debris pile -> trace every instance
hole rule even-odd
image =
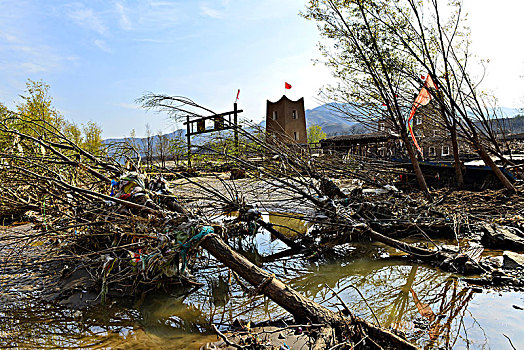
[[[70,299],[89,288],[95,292],[92,298],[104,302],[107,298],[138,294],[149,291],[198,286],[191,273],[207,260],[198,258],[198,246],[203,247],[221,263],[253,286],[251,295],[264,294],[293,315],[296,322],[311,330],[313,348],[321,349],[335,346],[349,348],[358,344],[367,348],[417,348],[400,336],[356,316],[346,307],[345,316],[308,299],[236,252],[227,243],[228,237],[253,235],[262,228],[288,246],[291,253],[302,253],[319,258],[333,253],[334,247],[358,241],[376,241],[404,252],[409,259],[436,266],[447,271],[483,276],[470,279],[471,283],[522,286],[524,282],[519,274],[524,265],[523,256],[509,250],[521,251],[523,246],[523,205],[519,194],[506,195],[503,191],[469,192],[435,192],[431,201],[419,193],[404,194],[389,182],[391,176],[384,169],[367,167],[364,160],[341,161],[328,157],[312,157],[306,153],[283,145],[270,146],[248,135],[246,147],[261,150],[265,164],[225,152],[222,156],[237,165],[231,177],[216,175],[213,185],[181,174],[184,182],[200,193],[191,200],[181,185],[173,191],[161,176],[151,179],[124,149],[95,155],[78,147],[64,135],[46,125],[38,125],[40,134],[23,133],[2,123],[0,131],[8,137],[9,146],[0,153],[0,216],[5,223],[24,220],[34,222],[33,229],[13,235],[0,235],[3,270],[38,270],[42,273],[53,271],[60,278],[43,283],[44,288],[51,289],[56,299]],[[264,216],[276,212],[283,216],[298,217],[307,222],[307,233],[290,235],[291,228],[269,222]],[[506,250],[502,260],[482,256],[483,246],[501,247]],[[249,348],[250,344],[236,345],[217,329],[225,343],[236,348]],[[454,239],[455,245],[439,243],[442,237]],[[359,179],[345,187],[343,179]],[[500,202],[495,208],[487,200]],[[469,205],[463,200],[469,196]]]
[[[202,236],[204,223],[188,215],[171,193],[162,177],[149,181],[143,174],[127,169],[112,157],[95,156],[78,147],[66,137],[43,125],[39,126],[54,137],[48,139],[25,134],[4,125],[3,133],[11,136],[10,142],[12,146],[0,153],[0,190],[3,194],[0,200],[0,216],[5,222],[31,219],[35,224],[31,232],[14,238],[4,235],[1,242],[4,247],[17,247],[21,250],[38,242],[42,245],[51,247],[60,246],[60,251],[52,255],[38,255],[33,257],[32,266],[52,261],[60,265],[65,279],[82,269],[99,291],[103,301],[108,291],[120,295],[132,295],[145,290],[166,287],[175,283],[191,283],[190,268],[194,261],[198,237]],[[20,264],[14,251],[9,258],[3,261],[4,266]],[[127,166],[135,171],[139,166]]]

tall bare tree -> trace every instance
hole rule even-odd
[[[493,124],[491,120],[488,98],[477,89],[483,77],[476,79],[470,72],[469,65],[473,58],[469,50],[469,39],[467,30],[456,30],[461,25],[462,1],[454,1],[450,3],[452,11],[447,16],[449,21],[444,24],[443,19],[445,11],[441,9],[442,5],[438,0],[417,1],[413,0],[406,0],[409,15],[410,35],[406,36],[391,25],[391,30],[402,44],[402,48],[420,64],[431,76],[437,88],[432,91],[432,95],[439,103],[445,123],[451,134],[454,146],[455,164],[458,173],[458,152],[456,148],[457,139],[456,135],[458,129],[463,139],[471,145],[486,165],[490,167],[503,186],[515,193],[515,188],[495,163],[486,149],[486,144],[490,142],[494,149],[501,150],[497,140],[494,135]]]
[[[384,1],[373,1],[311,0],[303,17],[317,21],[320,34],[327,40],[319,45],[322,53],[327,59],[326,63],[332,70],[333,74],[339,81],[337,85],[329,87],[324,91],[326,97],[338,103],[332,104],[338,110],[346,114],[348,118],[361,122],[368,127],[375,128],[379,119],[387,118],[389,126],[399,134],[404,144],[421,189],[429,199],[430,193],[417,159],[417,155],[408,135],[406,121],[411,99],[416,92],[417,87],[413,82],[416,61],[411,57],[404,55],[396,49],[400,42],[389,32],[389,25],[382,22],[382,12],[387,12],[390,6]],[[392,13],[396,22],[401,23],[401,13]],[[373,15],[369,13],[370,9],[374,11]],[[385,110],[381,109],[384,104]]]
[[[153,135],[149,124],[147,122],[146,126],[146,130],[144,146],[145,155],[146,159],[146,168],[151,169],[153,157],[153,153],[155,140],[154,135]]]
[[[350,116],[371,123],[378,118],[377,108],[382,104],[386,106],[386,116],[395,130],[400,133],[422,189],[427,193],[427,187],[419,167],[413,147],[406,130],[406,119],[413,101],[414,92],[420,88],[420,73],[430,75],[436,87],[430,90],[433,98],[437,100],[440,111],[439,118],[451,135],[458,184],[463,183],[458,154],[458,134],[468,141],[486,164],[491,167],[497,177],[506,188],[515,191],[514,187],[495,164],[484,146],[487,140],[496,141],[494,137],[486,138],[484,132],[478,127],[490,119],[484,98],[478,91],[478,83],[468,71],[472,57],[468,49],[469,38],[467,30],[462,30],[461,1],[451,1],[448,9],[443,11],[438,0],[401,0],[393,2],[384,0],[325,0],[321,1],[311,0],[304,16],[317,21],[320,32],[328,41],[320,47],[334,73],[341,82],[338,86],[329,88],[325,92],[328,97],[351,104],[357,112]]]
[[[155,147],[156,152],[155,152],[157,157],[160,162],[162,168],[165,168],[166,164],[166,160],[168,152],[169,144],[169,138],[165,135],[163,134],[162,130],[158,130],[157,133],[156,137],[157,139]]]

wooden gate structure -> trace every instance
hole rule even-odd
[[[182,123],[187,126],[186,132],[188,152],[188,167],[191,167],[191,136],[196,135],[210,133],[223,130],[227,130],[234,129],[234,138],[235,146],[238,150],[239,141],[238,136],[238,114],[243,112],[243,110],[238,110],[236,101],[234,105],[233,111],[226,112],[196,119],[190,120],[190,115],[186,116],[186,122]],[[210,128],[206,127],[206,121],[212,120],[213,124]]]

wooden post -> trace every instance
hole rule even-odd
[[[237,104],[235,101],[234,106],[234,121],[233,119],[234,127],[234,138],[236,150],[238,155],[239,155],[239,148],[238,129],[238,117],[237,119],[238,113]]]
[[[187,156],[188,162],[188,168],[191,168],[191,131],[190,118],[188,114],[186,121],[186,130],[187,144],[188,152]]]

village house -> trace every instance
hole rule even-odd
[[[376,129],[370,133],[350,135],[334,136],[321,140],[321,144],[324,151],[333,152],[340,152],[347,154],[376,158],[389,159],[407,159],[407,154],[400,136],[394,129],[387,117],[377,120]],[[440,120],[440,113],[435,103],[432,100],[428,105],[419,107],[412,121],[412,128],[416,139],[423,153],[424,160],[433,161],[453,161],[453,155],[451,138],[449,133]],[[467,143],[459,140],[459,152],[463,155],[469,155],[471,151]]]
[[[325,153],[339,153],[366,157],[391,159],[400,157],[403,153],[402,141],[400,139],[397,135],[382,130],[380,131],[363,134],[345,135],[333,136],[320,141],[321,147]]]
[[[441,112],[438,107],[436,101],[432,100],[428,105],[419,107],[413,119],[412,126],[413,132],[418,143],[423,152],[424,160],[431,161],[453,161],[453,150],[450,132],[446,128],[441,117]],[[462,158],[470,158],[471,150],[468,143],[464,140],[458,139],[459,152]]]

